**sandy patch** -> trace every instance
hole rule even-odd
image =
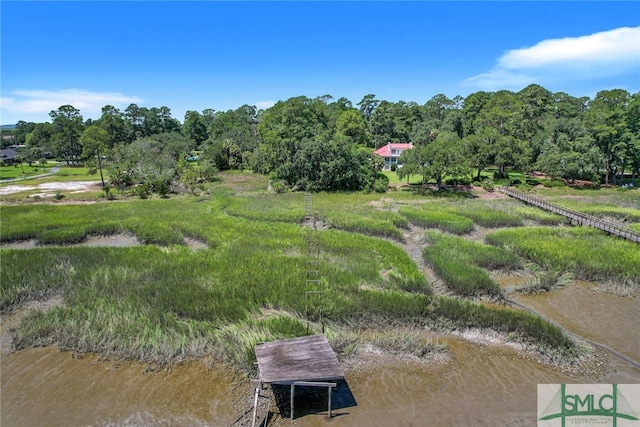
[[[125,233],[121,233],[107,236],[88,236],[83,242],[69,246],[102,247],[126,247],[139,246],[143,244],[134,235]],[[40,246],[36,239],[11,242],[0,242],[0,249],[32,249]],[[209,247],[204,241],[188,237],[184,237],[185,243],[193,251],[208,249]]]
[[[12,194],[24,191],[28,191],[36,189],[36,187],[34,186],[18,185],[9,185],[4,187],[0,187],[0,196]]]
[[[523,344],[508,340],[506,335],[490,330],[483,330],[475,328],[460,331],[456,330],[452,331],[450,335],[458,336],[463,339],[472,343],[484,346],[496,346],[503,345],[511,347],[521,352],[524,352],[526,348]]]
[[[188,237],[184,237],[185,242],[190,249],[195,251],[199,250],[208,249],[208,245],[204,241]]]
[[[33,239],[28,240],[7,243],[1,242],[0,244],[0,248],[5,249],[31,249],[36,247],[37,245],[37,240]]]
[[[104,236],[92,236],[88,238],[83,242],[79,244],[79,246],[98,247],[122,247],[139,246],[140,243],[135,236],[127,234],[114,234],[116,235]]]
[[[63,191],[69,191],[75,193],[80,193],[98,190],[100,187],[100,181],[76,181],[74,182],[55,182],[43,183],[36,186],[22,185],[10,185],[0,188],[0,196],[5,195],[13,194],[26,191],[37,190],[41,191],[43,193],[36,194],[40,197],[48,197],[54,194],[50,192]],[[35,194],[30,197],[36,196]]]

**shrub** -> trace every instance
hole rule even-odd
[[[449,178],[445,180],[445,184],[451,186],[461,185],[465,186],[471,184],[471,179],[467,177],[457,177],[453,178]]]
[[[482,188],[486,191],[490,192],[494,191],[495,185],[494,186],[494,181],[489,179],[486,179],[482,181]]]
[[[509,178],[509,173],[505,171],[506,172],[495,171],[493,175],[493,179],[496,180],[510,179]]]
[[[373,191],[377,193],[385,193],[387,190],[389,186],[389,179],[386,175],[382,174],[378,174],[378,175],[373,184]]]
[[[542,180],[542,185],[548,188],[558,188],[565,187],[566,185],[564,181],[560,180]]]

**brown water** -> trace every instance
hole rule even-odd
[[[58,351],[55,347],[30,349],[8,356],[2,355],[1,427],[20,426],[76,426],[93,425],[97,426],[124,425],[132,426],[185,425],[229,425],[235,421],[234,396],[235,379],[226,369],[208,371],[202,363],[194,362],[171,368],[171,371],[147,372],[144,366],[137,363],[115,364],[111,362],[98,361],[96,357],[74,359],[70,353]]]
[[[2,354],[1,426],[5,427],[16,426],[206,426],[247,425],[236,421],[251,408],[251,385],[247,382],[237,383],[236,378],[221,366],[208,371],[201,362],[189,362],[168,371],[149,372],[140,364],[99,361],[96,357],[73,358],[71,354],[50,347],[28,349],[9,356]],[[640,383],[640,371],[610,358],[608,372],[599,375],[571,377],[518,354],[514,349],[504,346],[484,346],[453,337],[439,338],[449,346],[450,359],[427,362],[400,359],[372,354],[362,356],[358,364],[349,364],[346,370],[346,378],[358,405],[336,411],[330,424],[349,426],[430,426],[496,426],[501,425],[520,426],[535,425],[536,411],[536,384],[541,383],[574,383],[579,382]],[[296,425],[319,426],[328,422],[324,413],[297,418]],[[283,420],[276,416],[270,425],[289,424],[289,420]]]
[[[580,336],[606,345],[637,362],[640,362],[640,297],[628,298],[595,291],[596,284],[588,282],[576,281],[561,290],[551,293],[529,296],[521,295],[514,298],[519,302],[533,308],[537,311],[559,323],[568,330]]]

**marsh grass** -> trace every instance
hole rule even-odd
[[[382,329],[384,330],[373,331],[364,337],[365,342],[369,343],[389,353],[399,355],[410,355],[420,358],[424,358],[434,354],[443,352],[447,347],[436,340],[422,336],[420,331],[412,330],[392,330]]]
[[[561,199],[555,202],[555,203],[561,206],[598,217],[603,218],[611,218],[622,221],[635,222],[640,222],[640,203],[634,207],[628,207],[605,204],[603,205],[586,202],[581,202]],[[638,196],[640,199],[640,194]]]
[[[574,342],[557,327],[539,317],[524,311],[506,308],[489,307],[468,301],[441,296],[436,298],[434,311],[436,315],[442,318],[447,322],[452,322],[454,327],[475,328],[487,328],[512,335],[525,342],[539,344],[548,353],[560,352],[563,357],[571,357],[575,355],[576,348]]]
[[[189,203],[167,200],[160,218],[152,201],[122,202],[114,212],[106,205],[85,205],[87,215],[75,217],[76,211],[65,206],[43,224],[41,233],[61,233],[60,241],[76,240],[99,228],[106,232],[134,229],[138,237],[148,235],[147,241],[172,242],[171,238],[187,232],[212,242],[214,249],[194,252],[181,245],[172,245],[169,251],[151,245],[130,247],[72,247],[60,246],[29,250],[1,250],[2,313],[10,312],[25,301],[44,299],[51,295],[61,295],[66,305],[43,313],[35,313],[26,318],[14,342],[17,348],[32,344],[60,343],[61,347],[81,352],[93,351],[113,356],[163,363],[208,352],[245,368],[250,361],[254,343],[302,333],[297,323],[287,319],[254,320],[252,315],[264,306],[304,314],[304,230],[297,224],[250,220],[226,216],[218,204]],[[329,288],[325,304],[325,315],[341,319],[361,317],[370,306],[385,319],[423,316],[427,311],[430,286],[416,266],[401,249],[384,240],[340,231],[320,232],[322,256],[320,268]],[[108,210],[110,221],[100,226],[88,219],[104,210]],[[390,290],[372,297],[359,289],[363,282],[374,288]],[[128,212],[138,214],[118,227],[116,217]],[[185,224],[184,207],[201,211]],[[420,306],[407,313],[408,301],[417,304],[416,294],[423,294]],[[54,219],[85,224],[57,228]],[[12,217],[12,228],[20,230],[19,221]],[[18,217],[23,207],[16,207]]]
[[[485,295],[500,298],[502,294],[499,284],[494,281],[485,269],[492,270],[515,270],[521,267],[521,262],[516,255],[501,248],[497,248],[471,241],[432,230],[425,233],[430,245],[423,249],[424,260],[433,267],[437,275],[442,278],[447,286],[459,295],[467,297]]]
[[[302,193],[284,193],[286,194],[266,195],[247,197],[226,197],[224,211],[231,216],[252,220],[276,222],[284,222],[299,223],[303,221],[305,215],[302,197]]]
[[[566,223],[566,218],[560,215],[548,212],[536,207],[530,206],[521,206],[513,209],[513,213],[517,215],[526,220],[533,221],[541,225],[551,226],[555,226],[560,225]]]
[[[406,217],[413,223],[424,228],[435,228],[447,232],[460,235],[470,233],[474,228],[474,224],[472,220],[452,212],[440,211],[437,206],[427,205],[421,209],[405,207],[400,207],[400,213]]]
[[[564,271],[571,272],[576,278],[593,281],[612,281],[622,283],[640,283],[640,253],[637,249],[637,244],[607,235],[598,230],[580,227],[572,228],[525,227],[521,228],[495,231],[486,236],[486,241],[492,245],[510,248],[522,256],[550,271]]]
[[[542,271],[536,272],[534,280],[516,289],[513,289],[513,292],[528,294],[537,294],[551,292],[564,287],[573,281],[574,278],[571,272],[556,270],[552,270],[550,271]]]
[[[517,215],[512,214],[506,211],[504,207],[507,204],[503,203],[498,204],[491,202],[491,203],[472,201],[460,201],[449,206],[449,209],[457,214],[471,219],[476,224],[480,226],[490,228],[513,227],[517,227],[522,225],[522,218]]]
[[[260,186],[265,182],[233,174],[217,184],[210,198],[181,197],[80,205],[3,206],[0,231],[1,241],[34,239],[68,243],[92,235],[130,232],[147,245],[130,247],[85,247],[55,246],[26,250],[0,249],[0,314],[9,313],[28,301],[60,296],[65,305],[28,314],[15,335],[15,348],[58,342],[62,348],[165,364],[188,357],[215,357],[247,372],[252,370],[253,347],[259,342],[306,334],[301,318],[305,310],[305,229],[299,225],[302,197],[298,194],[270,195],[245,193],[247,186]],[[546,345],[554,339],[532,332],[510,315],[456,301],[450,310],[443,306],[442,299],[432,296],[431,286],[417,266],[402,249],[387,240],[365,235],[400,230],[407,226],[406,217],[384,207],[379,195],[321,193],[313,197],[318,216],[338,218],[349,213],[370,229],[357,232],[332,229],[319,231],[320,269],[328,291],[315,301],[312,315],[321,307],[326,319],[345,328],[424,326],[442,320],[457,325],[467,325],[479,314],[484,326],[515,333]],[[485,268],[511,268],[495,258],[508,258],[502,249],[471,246],[436,235],[433,244],[446,250],[451,244],[462,255],[456,265],[466,264]],[[206,241],[209,249],[194,252],[184,245],[184,235]],[[424,201],[415,194],[399,192],[384,199]],[[335,339],[347,352],[352,351],[354,340],[347,335]],[[399,347],[413,346],[411,337],[387,339]],[[238,187],[241,195],[232,195],[226,186]],[[264,316],[265,307],[276,312],[275,316]],[[494,292],[489,283],[479,293]]]
[[[401,219],[394,223],[395,219],[393,213],[385,213],[375,214],[373,209],[371,215],[365,216],[355,215],[347,211],[341,211],[321,212],[319,215],[330,227],[346,231],[373,236],[388,238],[400,241],[404,241],[403,232],[397,228],[396,223],[402,223]]]

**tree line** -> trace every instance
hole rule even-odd
[[[347,98],[335,99],[329,95],[312,98],[301,96],[281,101],[263,111],[247,104],[230,111],[186,111],[183,123],[172,117],[169,107],[147,108],[131,104],[124,111],[106,105],[99,120],[84,120],[79,110],[67,104],[50,113],[51,122],[37,123],[19,122],[13,132],[14,143],[25,146],[20,153],[26,161],[52,155],[72,164],[103,159],[110,169],[111,183],[122,187],[146,185],[150,191],[167,191],[172,182],[181,179],[185,182],[210,179],[218,170],[247,169],[268,174],[281,186],[303,190],[374,190],[386,188],[386,178],[380,174],[381,160],[371,155],[374,149],[391,142],[413,142],[415,149],[404,152],[399,175],[417,174],[441,186],[445,177],[480,177],[480,172],[489,166],[497,166],[496,177],[508,177],[508,170],[539,171],[558,179],[583,180],[619,185],[627,175],[632,183],[640,172],[640,93],[631,94],[624,89],[602,90],[593,99],[550,91],[534,83],[519,91],[474,92],[465,98],[438,94],[422,105],[413,102],[380,100],[370,93],[354,106]],[[196,157],[198,161],[196,169],[184,163]]]

